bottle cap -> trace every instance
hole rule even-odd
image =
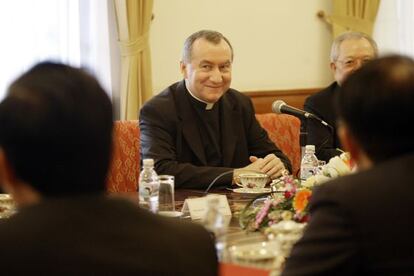
[[[154,165],[154,160],[152,159],[144,159],[143,162],[143,166],[146,167],[153,167]]]
[[[310,151],[315,152],[315,145],[306,145],[305,150],[306,151]]]

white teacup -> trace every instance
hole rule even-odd
[[[237,185],[246,189],[263,189],[269,180],[269,176],[265,174],[259,173],[242,173],[236,177],[235,182]]]
[[[9,217],[16,212],[16,209],[14,201],[10,195],[6,194],[0,194],[0,219]]]

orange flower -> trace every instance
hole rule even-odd
[[[309,199],[312,193],[312,191],[308,189],[302,189],[298,191],[297,192],[293,200],[293,207],[296,213],[303,212],[306,208],[308,204]]]
[[[349,170],[353,170],[351,169],[355,166],[355,162],[352,158],[349,153],[342,153],[340,156],[340,157],[344,163],[348,166]]]

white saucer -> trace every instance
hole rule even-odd
[[[159,211],[158,214],[162,216],[171,217],[178,217],[182,216],[182,212],[176,211]]]
[[[274,259],[280,251],[280,247],[279,243],[271,241],[272,242],[259,242],[250,244],[238,245],[234,245],[229,248],[229,251],[232,257],[233,258],[246,261],[254,261]]]
[[[0,194],[0,219],[5,218],[7,218],[14,214],[16,211],[13,199],[12,198],[9,194]]]
[[[269,188],[251,189],[247,188],[237,188],[232,191],[236,193],[249,194],[259,194],[270,193],[271,191],[271,189]]]
[[[13,207],[14,203],[14,201],[12,197],[8,194],[0,194],[0,206],[2,206]]]
[[[3,201],[12,201],[12,197],[8,194],[1,194],[0,192],[0,200]]]

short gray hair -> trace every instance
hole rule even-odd
[[[226,37],[219,32],[210,30],[201,30],[191,35],[185,40],[182,55],[182,62],[189,63],[191,60],[192,48],[193,44],[197,39],[202,38],[214,44],[218,44],[223,40],[228,44],[231,50],[231,60],[233,60],[233,49],[230,42],[229,41]]]
[[[335,38],[331,47],[330,60],[331,62],[335,62],[337,59],[339,55],[339,49],[342,42],[346,40],[357,39],[361,39],[363,38],[367,40],[370,44],[374,52],[375,57],[379,56],[378,55],[378,48],[376,43],[371,37],[364,33],[360,32],[345,32]]]

